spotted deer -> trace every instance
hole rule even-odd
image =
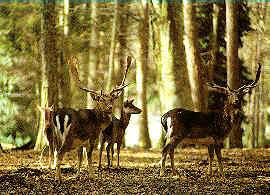
[[[108,127],[112,120],[112,109],[115,101],[121,94],[123,90],[127,85],[125,81],[128,69],[132,61],[130,57],[127,58],[126,68],[124,76],[120,86],[116,87],[109,93],[99,92],[82,87],[80,81],[76,66],[78,62],[77,58],[72,57],[69,61],[70,70],[75,81],[80,89],[89,93],[92,98],[96,103],[95,108],[91,109],[82,109],[76,110],[69,108],[65,108],[59,109],[55,112],[53,117],[54,133],[54,137],[58,142],[60,146],[57,152],[56,171],[56,179],[61,181],[61,171],[60,166],[65,153],[77,148],[78,160],[78,170],[77,175],[79,175],[80,171],[83,154],[83,147],[87,146],[88,161],[89,171],[90,171],[92,159],[92,153],[95,143],[101,132]]]
[[[244,85],[237,89],[231,89],[229,87],[222,87],[212,83],[208,85],[214,89],[227,95],[227,99],[222,110],[217,112],[196,112],[180,108],[173,109],[164,114],[161,118],[161,123],[167,133],[166,137],[167,141],[162,151],[160,176],[163,176],[165,171],[165,163],[167,154],[169,153],[171,161],[171,166],[173,174],[179,174],[176,170],[174,164],[174,150],[179,143],[190,144],[203,144],[208,146],[209,162],[209,174],[212,175],[212,163],[214,156],[214,152],[216,155],[218,160],[219,168],[221,175],[224,176],[221,150],[224,139],[228,136],[231,131],[233,123],[239,118],[239,114],[241,111],[241,100],[244,95],[255,87],[259,79],[261,70],[261,65],[259,65],[256,75],[256,79],[248,85]]]
[[[120,155],[120,149],[125,133],[125,131],[129,123],[132,114],[139,114],[141,113],[141,109],[132,104],[134,100],[126,100],[123,105],[122,109],[121,110],[121,114],[120,119],[118,119],[114,116],[113,115],[112,120],[109,126],[103,131],[101,133],[100,139],[101,145],[99,153],[99,168],[101,168],[102,154],[104,146],[104,143],[107,142],[107,148],[106,146],[108,167],[112,166],[113,157],[114,153],[114,149],[113,147],[116,142],[117,144],[117,167],[119,167]],[[111,153],[111,160],[110,157],[110,151]]]

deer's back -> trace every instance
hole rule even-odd
[[[229,121],[224,120],[224,117],[222,112],[198,112],[182,109],[174,109],[174,111],[171,111],[168,116],[171,120],[171,125],[173,129],[171,136],[176,136],[188,138],[193,139],[200,138],[204,138],[211,137],[218,140],[222,139],[227,136],[227,132],[230,127],[231,129],[230,125]]]

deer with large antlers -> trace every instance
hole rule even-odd
[[[77,70],[77,66],[78,62],[77,58],[73,57],[69,60],[70,70],[79,88],[89,93],[92,98],[96,103],[96,107],[93,109],[85,109],[75,110],[70,108],[66,108],[58,109],[54,114],[53,118],[54,132],[54,136],[60,145],[60,147],[57,152],[56,171],[56,179],[61,180],[61,172],[60,165],[65,153],[73,149],[77,149],[78,155],[78,169],[77,176],[80,172],[83,153],[83,147],[87,146],[88,162],[89,169],[91,168],[92,154],[93,149],[96,141],[100,134],[100,132],[107,128],[112,120],[112,109],[115,101],[121,94],[123,90],[127,85],[125,83],[126,76],[132,60],[131,57],[127,57],[126,68],[125,73],[120,86],[116,87],[109,93],[99,92],[82,87]]]
[[[208,146],[209,162],[209,174],[212,175],[212,163],[214,156],[214,152],[216,155],[218,160],[219,168],[221,175],[224,176],[221,150],[224,140],[229,134],[231,132],[232,126],[238,119],[241,111],[241,99],[244,95],[255,87],[259,79],[261,70],[261,66],[260,64],[256,74],[256,79],[252,83],[233,90],[228,87],[222,87],[215,84],[209,84],[210,87],[226,95],[227,99],[222,111],[216,112],[196,112],[180,108],[176,108],[169,111],[161,117],[161,123],[164,129],[167,133],[166,136],[167,142],[162,151],[161,165],[160,176],[163,176],[165,171],[165,163],[167,154],[169,153],[171,161],[171,166],[173,174],[179,174],[176,170],[174,164],[174,150],[178,144],[182,143],[189,144],[203,144]]]

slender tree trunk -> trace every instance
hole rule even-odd
[[[98,79],[96,79],[100,76],[98,75],[99,63],[99,34],[97,29],[98,15],[98,2],[93,1],[92,3],[91,1],[91,16],[90,21],[91,19],[90,26],[90,30],[91,28],[90,34],[88,54],[88,62],[86,67],[85,65],[84,74],[84,79],[86,84],[88,88],[92,89],[97,90]],[[89,93],[87,95],[87,106],[90,107],[94,107],[93,102],[91,97]]]
[[[237,0],[233,0],[231,1],[226,1],[226,30],[227,46],[226,44],[227,50],[227,81],[228,86],[232,89],[238,89],[240,85],[240,67],[238,55],[238,51],[239,45],[238,41],[239,37],[238,32],[238,26],[237,22],[238,14],[238,2]],[[242,120],[240,118],[238,121],[234,123],[232,127],[232,131],[230,137],[230,147],[233,148],[243,148],[242,139],[243,132],[241,128],[241,124]]]
[[[220,8],[218,4],[214,3],[213,6],[213,15],[212,13],[213,21],[213,29],[211,43],[211,60],[209,64],[208,71],[208,78],[210,82],[212,82],[214,78],[214,68],[217,62],[217,55],[219,47],[218,42],[218,26],[219,22],[218,17],[219,19],[219,14]]]
[[[57,70],[57,66],[58,58],[56,44],[56,20],[55,1],[49,1],[43,0],[43,9],[41,23],[41,30],[42,34],[41,41],[41,51],[42,65],[41,69],[42,75],[40,96],[41,100],[41,106],[44,107],[54,104],[56,107],[58,102],[58,91]],[[44,113],[41,113],[40,121],[39,130],[34,150],[40,150],[43,146],[45,142],[43,134],[45,125],[44,127],[45,118]]]
[[[115,5],[114,14],[112,30],[111,37],[110,53],[109,58],[109,72],[108,77],[107,88],[106,86],[107,91],[111,90],[113,88],[111,87],[115,85],[115,68],[114,64],[115,56],[115,51],[117,39],[117,29],[119,21],[119,4],[118,0],[115,0]]]
[[[186,54],[186,59],[188,68],[188,72],[191,89],[191,94],[195,112],[196,111],[206,111],[207,109],[206,92],[206,87],[204,86],[204,82],[202,70],[202,65],[200,56],[198,48],[197,32],[195,22],[195,10],[194,6],[193,1],[188,0],[184,0],[183,6],[184,14],[184,31],[185,33],[184,38],[184,42]]]
[[[172,48],[170,42],[170,23],[168,20],[168,2],[166,1],[162,1],[160,11],[160,56],[161,54],[160,67],[161,73],[160,90],[159,88],[161,103],[161,112],[163,113],[174,107],[174,103],[176,98],[175,93],[175,84],[173,74]]]
[[[47,0],[44,0],[44,9],[43,13],[44,21],[44,33],[45,39],[43,44],[44,44],[45,59],[46,69],[48,80],[48,105],[50,105],[54,104],[58,107],[58,87],[59,83],[57,70],[58,68],[58,52],[56,44],[57,44],[57,36],[56,23],[57,13],[55,9],[55,7],[56,1],[54,0],[47,2]]]
[[[172,75],[174,79],[175,87],[174,92],[175,99],[173,102],[173,107],[182,107],[188,109],[193,109],[193,103],[191,97],[191,93],[190,84],[188,80],[188,73],[187,66],[185,58],[185,51],[183,41],[183,33],[184,35],[183,26],[183,9],[182,5],[177,2],[168,2],[168,20],[170,25],[169,30],[171,50],[172,56],[172,64],[173,68]]]
[[[146,83],[147,75],[147,69],[149,58],[149,24],[149,4],[147,1],[144,5],[142,2],[141,16],[141,20],[139,24],[139,30],[138,34],[140,43],[140,58],[138,61],[136,69],[136,81],[137,85],[138,103],[138,107],[142,108],[142,112],[140,116],[139,127],[139,145],[144,148],[150,148],[151,146],[151,142],[148,129],[148,125],[147,104],[147,87]]]
[[[118,71],[118,75],[123,75],[124,73],[125,68],[123,65],[126,60],[127,54],[126,50],[127,46],[127,38],[128,20],[128,16],[126,13],[126,11],[128,8],[126,3],[119,3],[119,32],[118,39],[119,43],[118,60],[118,66],[119,64]],[[126,93],[122,93],[122,94],[120,97],[118,107],[119,108],[117,112],[120,113],[121,111],[122,105],[123,107],[124,95]],[[125,139],[123,139],[122,144],[123,147],[125,147]],[[118,79],[117,81],[118,83],[122,81]],[[127,92],[126,90],[123,92]]]
[[[59,74],[59,80],[60,82],[58,86],[59,88],[59,101],[61,104],[61,106],[70,107],[71,105],[71,88],[70,83],[69,68],[66,63],[70,55],[70,39],[69,41],[70,27],[69,18],[70,12],[69,14],[70,1],[68,0],[63,0],[63,7],[64,9],[60,11],[59,18],[59,23],[62,28],[63,32],[62,30],[64,36],[61,43],[60,54],[59,58],[60,58],[58,70]]]

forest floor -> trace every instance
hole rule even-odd
[[[167,161],[166,171],[163,177],[159,176],[160,167],[159,164],[161,154],[159,150],[125,149],[121,149],[120,160],[120,168],[113,167],[107,169],[105,152],[103,152],[103,168],[98,171],[97,164],[97,150],[93,154],[93,168],[90,175],[86,166],[84,164],[80,176],[76,178],[76,162],[77,164],[76,152],[67,153],[64,159],[62,169],[62,175],[63,179],[62,184],[55,180],[55,170],[50,170],[46,167],[47,159],[47,155],[43,157],[42,165],[38,162],[40,154],[32,150],[20,151],[13,150],[0,154],[0,193],[12,193],[19,192],[35,194],[88,194],[88,193],[101,194],[175,194],[195,192],[206,194],[233,194],[237,193],[254,194],[254,193],[265,194],[270,192],[270,149],[241,150],[229,149],[222,149],[224,164],[225,177],[219,176],[217,169],[217,162],[214,163],[214,176],[210,177],[207,174],[208,169],[207,152],[206,148],[201,149],[187,148],[185,149],[178,149],[175,154],[175,159],[176,167],[181,176],[173,176],[170,167],[169,158]]]

